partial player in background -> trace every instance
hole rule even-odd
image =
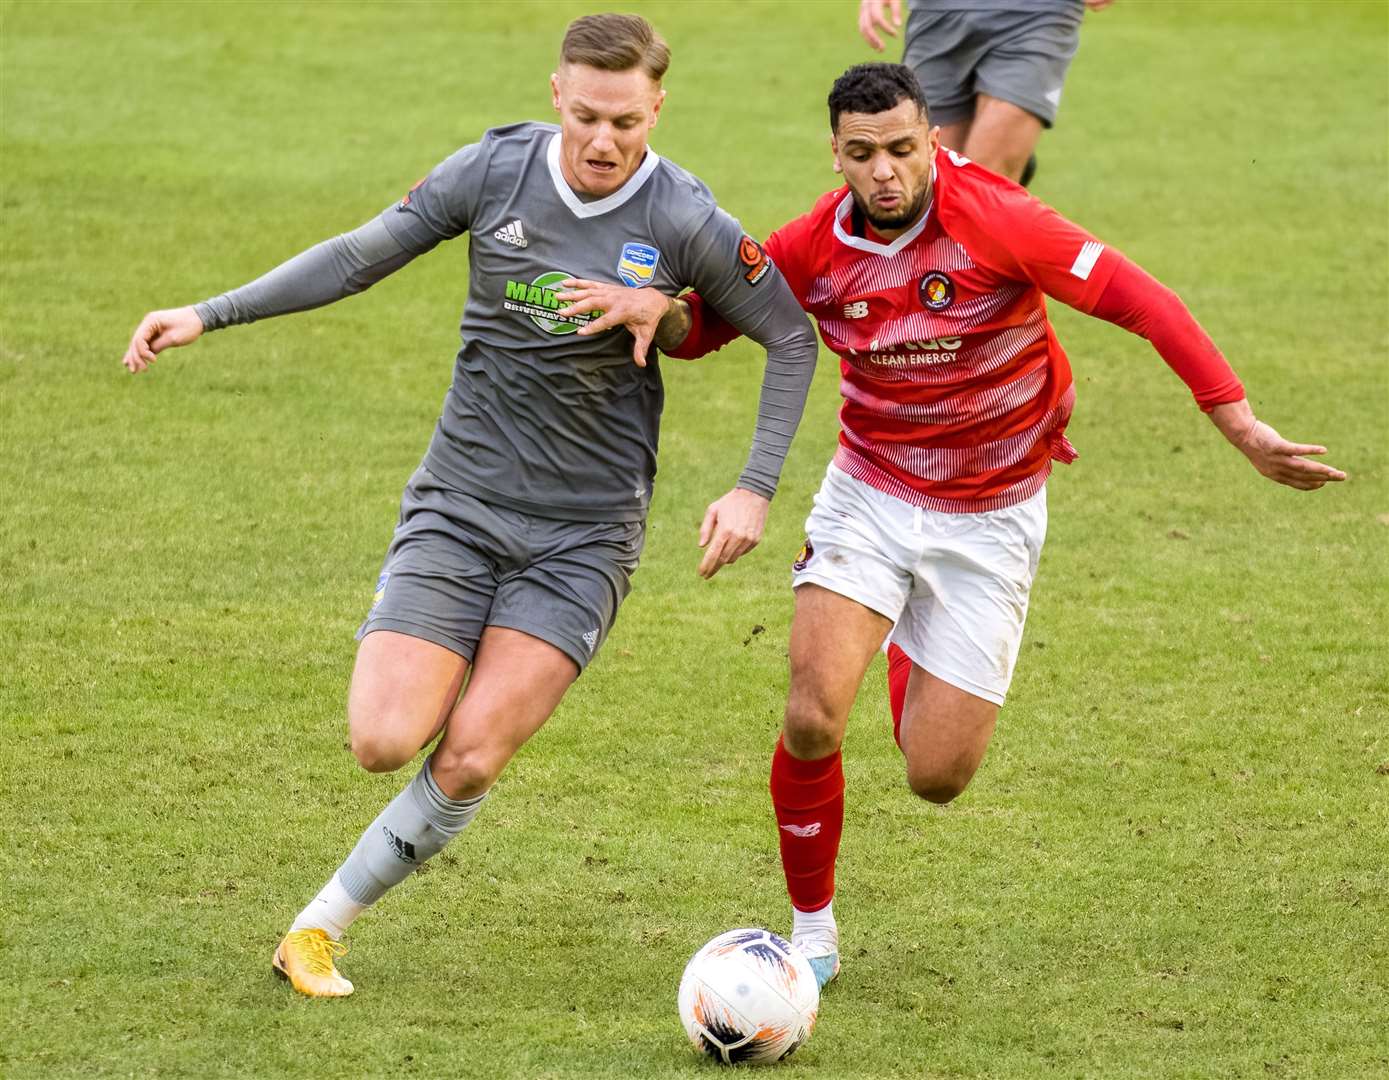
[[[361,912],[444,847],[472,818],[509,760],[546,720],[607,637],[639,562],[654,479],[663,390],[658,363],[646,359],[651,332],[576,334],[591,317],[561,314],[566,280],[605,274],[672,292],[695,286],[768,353],[752,452],[735,488],[709,506],[700,533],[702,575],[709,577],[756,545],[813,373],[817,348],[812,329],[784,280],[697,178],[653,152],[646,141],[662,107],[669,50],[646,22],[635,15],[580,17],[566,31],[551,89],[560,124],[521,123],[491,130],[444,161],[400,201],[358,229],[318,245],[250,284],[196,306],[151,313],[139,323],[123,361],[130,372],[142,372],[165,347],[188,344],[206,331],[327,304],[370,286],[447,239],[469,233],[469,283],[454,374],[429,450],[409,484],[360,640],[348,701],[352,751],[372,773],[397,770],[443,732],[417,775],[370,825],[332,878],[294,921],[273,955],[273,967],[310,996],[344,996],[354,988],[335,968],[344,933]]]
[[[1066,73],[1077,49],[1083,12],[1108,7],[1114,0],[1044,0],[1030,4],[997,0],[910,0],[902,62],[914,70],[928,100],[943,145],[1026,187],[1036,172],[1035,148],[1042,129],[1054,126]],[[902,25],[902,0],[861,0],[858,24],[860,34],[875,50],[884,51],[883,34],[894,36]]]
[[[964,790],[982,761],[1014,670],[1047,525],[1046,483],[1054,461],[1071,462],[1077,453],[1064,435],[1075,397],[1071,369],[1047,316],[1045,296],[1142,335],[1180,377],[1221,434],[1265,477],[1307,491],[1346,475],[1303,456],[1325,453],[1324,447],[1290,443],[1255,417],[1233,370],[1178,296],[1118,252],[1019,188],[941,146],[915,75],[902,64],[866,64],[847,70],[828,95],[835,169],[848,182],[770,236],[765,249],[841,361],[840,443],[808,518],[806,544],[794,563],[789,698],[769,780],[785,876],[793,908],[793,942],[806,953],[823,984],[839,969],[838,931],[831,903],[845,805],[840,746],[851,707],[871,659],[889,641],[892,716],[911,791],[931,802],[946,804]],[[676,300],[652,292],[584,282],[581,309],[607,312],[581,334],[621,323],[644,332],[656,325],[656,343],[673,356],[693,359],[738,336],[707,299],[694,293]]]

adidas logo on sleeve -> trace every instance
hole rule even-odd
[[[495,238],[515,247],[525,249],[529,242],[524,233],[521,221],[518,219],[493,233]]]

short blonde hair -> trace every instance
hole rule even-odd
[[[562,43],[560,57],[561,63],[579,64],[607,71],[621,72],[640,67],[654,82],[659,82],[667,71],[670,60],[670,48],[643,17],[633,14],[605,13],[580,17],[569,24]]]

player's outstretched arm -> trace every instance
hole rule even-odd
[[[409,262],[418,252],[408,251],[389,231],[379,217],[362,226],[310,248],[248,284],[194,306],[153,312],[143,318],[122,361],[131,372],[144,371],[163,348],[187,344],[205,332],[323,306],[364,290]]]
[[[858,21],[858,27],[860,34],[871,47],[880,52],[884,50],[884,43],[878,31],[894,37],[902,25],[901,0],[861,0]]]
[[[1216,405],[1209,411],[1212,421],[1225,437],[1244,454],[1261,474],[1275,481],[1300,490],[1317,490],[1327,483],[1346,480],[1347,473],[1320,462],[1308,460],[1305,455],[1321,455],[1327,452],[1324,446],[1292,443],[1282,438],[1273,428],[1257,419],[1247,401],[1242,400]]]
[[[137,373],[146,370],[160,352],[167,348],[190,344],[204,332],[204,325],[192,306],[147,313],[136,328],[122,361],[128,372]]]

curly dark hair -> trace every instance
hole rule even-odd
[[[835,82],[828,96],[831,129],[836,131],[840,114],[845,112],[876,113],[891,109],[903,100],[911,100],[917,104],[924,117],[927,113],[927,102],[923,91],[912,69],[902,64],[878,62],[855,65],[843,73]]]

